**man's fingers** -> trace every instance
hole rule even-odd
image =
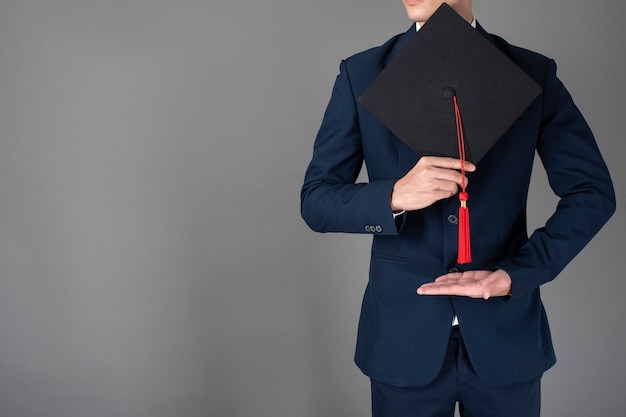
[[[463,183],[468,184],[468,180],[467,176],[463,176],[459,171],[455,169],[451,169],[443,167],[436,167],[432,166],[432,167],[425,168],[426,176],[431,178],[434,181],[453,183],[452,185],[456,185],[461,186]]]
[[[472,163],[465,160],[464,164],[461,160],[449,157],[425,156],[427,157],[423,157],[425,163],[429,165],[435,166],[448,169],[461,170],[462,166],[464,166],[465,170],[469,172],[472,172],[476,170],[476,166]]]
[[[465,273],[466,272],[452,272],[454,273],[450,273],[437,277],[434,282],[441,282],[449,280],[457,280],[461,278],[462,278]]]
[[[438,285],[432,283],[423,285],[416,290],[419,295],[450,295],[464,293],[465,287],[461,285],[456,284],[444,285]]]
[[[426,156],[421,158],[411,170],[394,184],[390,203],[392,210],[418,210],[430,206],[436,202],[456,195],[459,191],[459,187],[467,186],[469,180],[460,171],[462,164],[460,160],[452,158],[442,157]],[[475,165],[466,162],[465,169],[469,172],[475,170]]]
[[[424,284],[416,291],[421,295],[462,295],[485,299],[489,298],[491,294],[491,290],[486,279],[480,274],[475,271],[448,273],[437,278],[432,282]]]
[[[456,272],[445,274],[437,278],[436,278],[434,282],[441,283],[452,282],[475,281],[477,278],[480,279],[475,271],[467,271],[463,272]]]

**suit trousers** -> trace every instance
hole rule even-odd
[[[475,373],[464,345],[458,326],[453,326],[442,370],[434,381],[423,387],[397,387],[371,379],[372,401],[372,417],[453,417],[457,401],[459,405],[459,412],[462,417],[538,417],[540,413],[540,385],[541,377],[510,385],[494,386],[483,382]]]

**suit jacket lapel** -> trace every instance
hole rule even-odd
[[[477,22],[477,25],[476,30],[482,35],[486,38],[493,44],[497,46],[495,41],[493,37]]]
[[[384,65],[387,66],[391,61],[415,34],[417,34],[415,24],[413,24],[404,34],[400,36],[390,51],[385,60]]]

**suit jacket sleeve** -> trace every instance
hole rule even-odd
[[[388,179],[355,184],[364,160],[356,102],[345,63],[342,61],[339,74],[334,84],[333,91],[315,142],[312,160],[306,172],[301,194],[301,213],[303,218],[312,229],[319,232],[335,232],[384,234],[397,234],[398,230],[394,221],[390,205],[391,193],[396,179]]]
[[[560,199],[556,210],[543,227],[535,231],[524,245],[511,257],[504,260],[499,266],[510,274],[512,281],[512,297],[521,296],[551,280],[576,256],[600,229],[615,211],[615,199],[613,187],[607,168],[602,158],[590,129],[565,88],[556,76],[556,64],[550,59],[544,83],[542,123],[537,144],[537,151],[545,168],[551,188]]]

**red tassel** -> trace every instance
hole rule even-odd
[[[462,191],[459,195],[460,202],[459,213],[459,229],[458,252],[458,257],[457,261],[460,265],[472,262],[471,255],[470,233],[469,222],[469,211],[467,204],[468,194]]]
[[[458,253],[457,264],[466,264],[472,262],[471,255],[469,216],[469,211],[467,206],[468,194],[466,191],[466,185],[464,180],[462,183],[462,189],[459,195],[460,204],[459,211],[459,216]],[[461,116],[456,96],[454,94],[453,98],[455,114],[458,146],[460,160],[464,164],[466,160],[465,147],[465,141]],[[464,165],[461,166],[461,175],[465,178],[465,172]]]

